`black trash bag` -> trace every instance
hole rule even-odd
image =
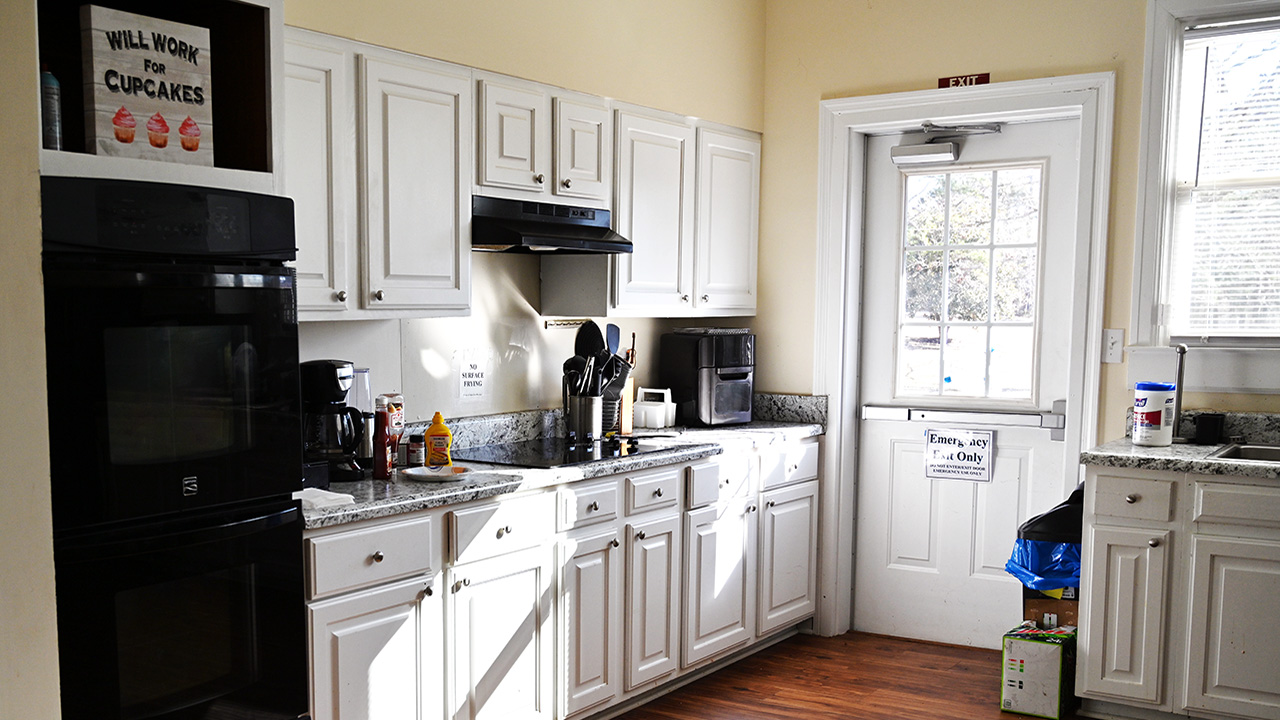
[[[1006,571],[1018,578],[1026,587],[1041,591],[1067,587],[1078,587],[1080,580],[1080,551],[1083,521],[1083,485],[1079,485],[1067,499],[1048,511],[1030,519],[1020,526],[1011,557],[1006,564]]]

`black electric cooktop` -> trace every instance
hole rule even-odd
[[[454,449],[452,453],[454,460],[538,468],[551,468],[581,464],[598,460],[632,456],[664,449],[661,445],[645,443],[633,438],[614,438],[588,443],[571,443],[565,438],[555,437]]]

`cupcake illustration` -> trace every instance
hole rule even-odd
[[[135,137],[136,125],[136,121],[133,115],[122,105],[113,117],[112,122],[115,137],[118,142],[125,143],[132,143]]]
[[[181,123],[178,131],[180,137],[181,147],[185,150],[195,152],[199,147],[201,130],[197,123],[189,116]]]
[[[146,125],[147,127],[149,140],[151,145],[157,148],[166,148],[168,140],[169,126],[161,114],[157,111],[149,120]]]

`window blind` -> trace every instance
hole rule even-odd
[[[1176,158],[1176,190],[1169,272],[1166,283],[1167,325],[1171,337],[1280,337],[1280,31],[1272,24],[1199,34],[1188,32],[1184,50]]]

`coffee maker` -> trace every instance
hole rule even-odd
[[[355,460],[364,432],[364,425],[361,410],[347,406],[347,396],[352,384],[354,373],[353,363],[344,360],[324,359],[300,363],[300,374],[303,426],[304,486],[326,488],[330,482],[362,480],[363,472]]]

